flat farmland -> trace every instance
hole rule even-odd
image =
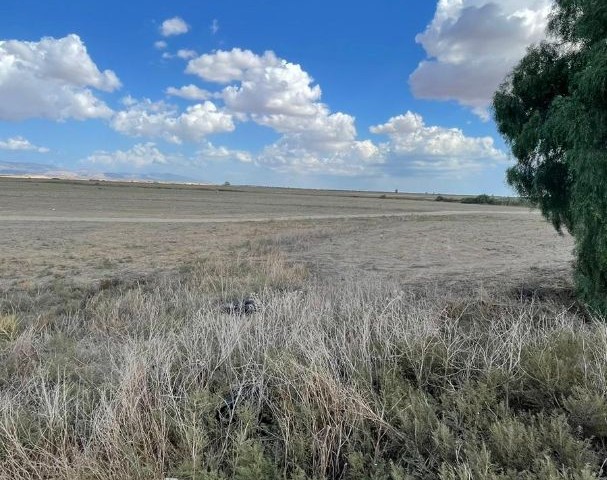
[[[510,283],[548,280],[559,283],[568,282],[572,247],[571,237],[558,235],[537,213],[523,207],[508,207],[436,202],[430,196],[386,195],[364,192],[339,192],[243,187],[219,187],[143,184],[115,184],[104,182],[73,182],[1,179],[0,189],[0,286],[65,279],[87,282],[118,275],[144,275],[154,271],[171,271],[202,257],[232,254],[244,245],[259,242],[272,245],[291,260],[305,264],[315,276],[333,281],[363,273],[374,277],[394,279],[406,283],[435,282],[446,283],[469,282]]]
[[[302,218],[393,215],[421,212],[451,211],[462,212],[479,210],[473,205],[465,205],[454,203],[434,203],[420,200],[433,200],[434,195],[384,194],[367,192],[330,191],[248,187],[225,187],[184,185],[38,180],[0,178],[0,219],[4,220],[24,218],[46,218],[50,220],[141,221],[145,222],[164,221],[174,222],[185,221],[219,221],[223,220],[250,221],[289,217]],[[485,207],[485,210],[504,210],[496,207]]]

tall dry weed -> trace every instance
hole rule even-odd
[[[605,415],[607,330],[601,321],[589,321],[554,301],[538,305],[521,299],[474,294],[467,296],[403,291],[395,284],[356,280],[329,285],[307,278],[302,267],[289,265],[278,253],[265,253],[225,260],[201,260],[179,273],[127,284],[117,282],[84,292],[78,310],[60,313],[46,322],[27,310],[14,333],[0,337],[0,478],[106,479],[347,478],[597,478],[606,449]],[[259,307],[253,315],[228,314],[220,307],[224,301],[253,295]]]

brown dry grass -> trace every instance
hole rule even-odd
[[[488,476],[471,478],[514,478],[524,473],[532,478],[596,478],[607,432],[602,427],[607,381],[604,354],[607,348],[607,330],[602,322],[589,320],[564,303],[469,292],[466,297],[406,290],[391,282],[376,283],[367,279],[331,285],[317,282],[265,242],[241,257],[200,260],[181,273],[153,276],[137,283],[109,283],[83,293],[80,304],[43,316],[35,297],[29,310],[5,298],[1,306],[9,334],[1,337],[0,407],[0,478],[106,479],[219,478],[389,478],[458,478],[481,467],[474,452],[486,447]],[[256,298],[260,309],[251,316],[223,314],[221,303],[244,296]],[[516,436],[529,435],[533,444],[521,452]],[[508,442],[514,442],[512,456],[502,456]],[[498,476],[511,470],[513,477]]]
[[[303,478],[598,479],[607,450],[607,358],[606,326],[576,303],[568,282],[571,239],[556,236],[535,216],[504,217],[488,213],[484,216],[285,222],[221,225],[173,225],[4,222],[0,240],[0,479],[139,479]],[[259,311],[249,316],[225,313],[223,303],[254,297]],[[287,208],[293,208],[298,199],[290,197]]]

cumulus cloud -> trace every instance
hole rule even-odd
[[[125,103],[126,109],[115,114],[111,121],[112,128],[121,133],[137,137],[158,137],[174,143],[181,143],[186,140],[196,142],[211,134],[223,132],[230,132],[235,129],[233,118],[229,113],[219,110],[215,104],[209,101],[189,106],[185,111],[180,113],[176,107],[162,102],[153,102],[147,98],[139,102],[129,98]]]
[[[368,140],[358,140],[354,117],[340,112],[331,114],[325,111],[317,115],[302,119],[287,116],[273,117],[276,122],[275,129],[284,135],[276,142],[266,147],[257,158],[257,162],[280,171],[294,171],[300,173],[324,173],[338,175],[354,175],[363,173],[370,167],[382,162],[378,147]],[[279,118],[284,119],[284,124],[280,125]]]
[[[186,69],[186,73],[194,74],[208,81],[218,83],[226,83],[234,81],[242,80],[246,72],[253,69],[258,69],[273,65],[277,65],[280,61],[273,52],[266,52],[262,57],[249,50],[244,50],[237,48],[228,51],[224,51],[220,50],[210,54],[204,54],[190,61]]]
[[[100,118],[106,118],[112,115],[111,109],[93,94],[92,89],[110,92],[120,88],[120,81],[114,72],[110,70],[100,71],[89,55],[83,42],[77,35],[72,34],[60,39],[46,37],[37,42],[29,42],[13,40],[0,41],[0,119],[12,121],[40,117],[54,120]]]
[[[187,85],[179,88],[172,87],[168,87],[166,91],[167,95],[174,96],[182,98],[189,100],[207,100],[213,97],[212,93],[206,90],[200,88],[192,84]]]
[[[544,39],[552,0],[509,0],[505,2],[482,0],[440,0],[434,18],[425,31],[416,37],[416,41],[422,45],[429,58],[421,62],[409,80],[413,94],[418,98],[444,100],[455,100],[473,111],[484,119],[488,119],[488,109],[493,93],[518,61],[523,57],[527,47]]]
[[[460,174],[485,168],[507,160],[506,154],[495,147],[493,137],[467,137],[461,129],[426,125],[422,117],[418,114],[409,111],[404,114],[389,119],[386,123],[371,127],[371,132],[380,135],[386,135],[390,140],[380,145],[381,154],[392,169],[403,172],[441,172],[447,174],[455,173]]]
[[[387,140],[379,144],[358,138],[354,116],[341,112],[333,112],[322,101],[322,89],[301,66],[284,60],[269,51],[259,55],[248,50],[234,49],[205,54],[190,59],[186,71],[208,82],[221,85],[218,91],[210,92],[192,84],[178,88],[168,87],[166,94],[200,102],[183,112],[165,102],[137,101],[129,97],[124,100],[125,109],[114,116],[111,124],[117,131],[134,136],[160,137],[172,142],[193,141],[202,144],[192,161],[196,163],[215,161],[236,161],[264,166],[277,171],[302,174],[360,175],[379,175],[389,172],[400,176],[426,173],[462,176],[468,172],[492,166],[507,159],[505,154],[496,148],[492,137],[468,137],[462,130],[426,125],[422,117],[411,112],[389,119],[386,123],[370,128],[373,134],[387,136]],[[214,145],[205,139],[209,134],[234,131],[234,121],[251,121],[274,130],[281,137],[257,153]],[[209,98],[221,103],[218,108]]]
[[[321,97],[321,88],[317,85],[312,85],[312,78],[298,65],[286,62],[247,70],[240,85],[230,85],[223,92],[224,103],[233,111],[250,114],[254,120],[259,123],[273,127],[278,127],[285,118],[312,118],[328,115],[327,107],[318,102]]]
[[[329,112],[326,106],[319,102],[321,95],[320,85],[313,85],[313,79],[300,66],[278,58],[273,52],[266,52],[262,55],[257,55],[248,50],[234,49],[230,51],[219,51],[212,54],[205,54],[188,62],[186,72],[197,75],[204,80],[216,83],[233,83],[223,89],[221,96],[227,106],[231,111],[248,116],[258,123],[274,128],[282,132],[300,128],[296,123],[304,122],[313,124],[319,117],[329,117]]]
[[[247,151],[228,148],[224,146],[216,146],[209,142],[207,142],[205,146],[196,152],[196,160],[205,162],[208,161],[218,161],[235,160],[244,163],[251,163],[254,159],[253,155]]]
[[[264,148],[262,152],[255,159],[256,163],[263,165],[280,172],[293,172],[301,174],[325,174],[347,176],[364,175],[372,172],[384,161],[379,155],[380,149],[369,140],[359,141],[351,141],[341,149],[330,151],[322,151],[311,149],[297,138],[290,136],[284,136],[276,142]]]
[[[39,153],[47,153],[51,150],[45,147],[40,147],[32,144],[26,139],[20,136],[1,141],[0,142],[0,149],[4,150],[17,151],[31,151]]]
[[[377,145],[370,140],[358,139],[354,116],[341,112],[333,112],[322,101],[322,90],[301,66],[277,57],[272,51],[258,55],[248,50],[234,49],[229,51],[219,51],[194,58],[188,63],[187,72],[198,76],[205,81],[223,85],[221,91],[213,94],[214,98],[223,100],[226,110],[242,121],[249,120],[272,129],[282,136],[255,156],[245,155],[255,163],[278,171],[305,174],[358,175],[376,175],[388,172],[404,175],[427,172],[463,175],[467,172],[484,168],[507,159],[505,154],[495,147],[493,139],[489,137],[468,137],[461,130],[426,125],[421,117],[411,112],[389,119],[386,123],[372,127],[371,133],[387,136],[389,140]],[[217,151],[217,158],[232,158],[228,152]]]
[[[193,58],[197,56],[197,55],[196,51],[189,49],[179,49],[177,53],[177,57],[178,57],[185,60]]]
[[[159,40],[154,43],[154,47],[159,50],[163,50],[167,48],[168,46],[167,42],[163,40]]]
[[[358,141],[354,117],[341,112],[332,113],[328,107],[321,102],[322,91],[319,85],[315,85],[312,77],[298,65],[279,58],[271,51],[258,55],[249,50],[236,49],[228,51],[220,51],[200,56],[189,61],[186,72],[197,75],[205,81],[228,85],[216,96],[222,99],[227,109],[241,120],[251,120],[283,135],[277,142],[265,148],[255,161],[277,169],[284,170],[349,174],[361,170],[365,164],[376,162],[377,148],[369,141]]]
[[[174,18],[167,19],[163,22],[160,28],[160,32],[162,36],[166,37],[179,35],[187,33],[189,30],[189,26],[182,18],[178,17],[172,17]]]
[[[174,163],[181,158],[179,157],[166,155],[158,149],[154,143],[150,142],[146,143],[138,144],[127,150],[117,150],[112,152],[101,150],[95,152],[86,158],[84,162],[114,166],[129,166],[139,168],[155,165],[164,165]]]

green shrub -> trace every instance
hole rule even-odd
[[[234,462],[234,473],[233,478],[237,480],[248,480],[253,479],[268,480],[272,480],[278,477],[278,472],[274,459],[267,456],[259,442],[252,440],[246,440],[238,445]]]
[[[520,373],[513,387],[512,399],[517,407],[539,411],[560,406],[563,399],[571,395],[576,388],[586,384],[585,358],[586,340],[583,335],[566,332],[560,334],[549,336],[538,344],[532,344],[525,347],[521,354]]]
[[[568,412],[569,423],[575,430],[580,429],[583,436],[587,438],[602,439],[607,438],[607,402],[604,396],[596,392],[590,391],[581,387],[574,387],[573,392],[569,397],[564,400],[564,409]]]
[[[466,197],[461,200],[461,203],[468,204],[483,204],[494,205],[499,204],[495,197],[484,194],[473,197]]]

